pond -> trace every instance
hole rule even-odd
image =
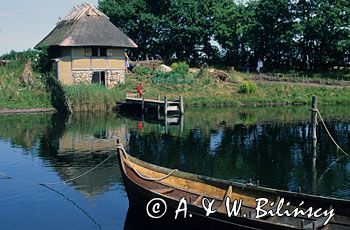
[[[65,184],[56,184],[46,187],[39,184],[62,182],[86,172],[106,159],[108,155],[115,152],[115,139],[120,139],[130,154],[148,162],[185,171],[244,183],[259,180],[260,185],[284,190],[297,191],[300,186],[303,192],[319,195],[350,199],[350,161],[342,156],[319,125],[316,164],[313,164],[313,155],[310,128],[310,112],[307,107],[268,107],[266,108],[206,108],[188,109],[183,118],[169,118],[166,126],[163,118],[116,114],[114,113],[76,114],[69,118],[54,114],[0,116],[0,229],[140,229],[136,215],[130,210],[116,156],[109,159],[100,167],[88,174]],[[326,107],[320,109],[332,134],[345,151],[350,152],[350,108]]]

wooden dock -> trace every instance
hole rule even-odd
[[[184,114],[184,103],[183,98],[181,95],[178,100],[170,100],[166,97],[164,97],[164,100],[160,100],[160,96],[158,94],[157,99],[147,99],[143,97],[137,97],[137,93],[127,93],[126,96],[126,103],[129,104],[140,105],[141,107],[142,113],[147,113],[149,107],[156,107],[159,114],[159,112],[161,108],[164,112],[165,117],[166,116],[170,113],[176,113],[182,115]]]

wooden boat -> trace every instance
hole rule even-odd
[[[177,223],[181,223],[184,228],[200,227],[220,229],[350,229],[350,201],[341,199],[329,198],[310,195],[299,192],[297,193],[272,189],[249,184],[241,184],[223,180],[182,172],[161,167],[142,161],[127,154],[120,144],[118,148],[119,156],[119,162],[127,194],[131,205],[143,206],[142,210],[146,213],[146,207],[149,201],[155,198],[161,198],[166,202],[167,206],[166,214],[160,218],[167,224],[168,228]],[[324,211],[334,210],[335,215],[330,220],[328,224],[324,226],[327,216],[322,216],[318,218],[299,215],[295,217],[268,215],[262,218],[256,219],[257,211],[256,209],[257,203],[256,199],[264,197],[275,203],[268,208],[264,207],[265,211],[269,209],[276,212],[280,201],[284,199],[285,203],[290,202],[290,206],[286,206],[282,209],[291,211],[297,208],[306,211],[310,206],[314,210],[321,209]],[[237,216],[233,215],[229,217],[225,201],[228,197],[232,201],[242,199],[243,201],[239,214]],[[178,208],[179,202],[185,196],[187,203],[187,217],[184,219],[184,213],[179,214],[179,218],[175,220],[175,212]],[[207,217],[202,203],[204,199],[215,200],[212,209],[217,211]],[[149,218],[150,222],[158,220]]]

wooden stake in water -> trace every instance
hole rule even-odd
[[[183,96],[180,96],[179,100],[179,104],[180,114],[183,115],[184,113],[184,105]]]
[[[317,173],[316,168],[317,144],[317,134],[316,130],[317,124],[317,97],[315,96],[312,97],[311,110],[311,117],[312,133],[313,143],[312,150],[313,154],[312,163],[312,168],[313,178],[311,186],[311,190],[314,192],[316,188],[316,177]]]
[[[317,96],[312,96],[311,111],[311,116],[312,132],[312,136],[314,143],[317,142],[317,135],[316,131],[317,123]]]
[[[164,115],[167,116],[168,108],[168,100],[166,96],[164,99]]]

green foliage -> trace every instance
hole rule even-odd
[[[182,75],[184,74],[173,71],[168,73],[157,71],[153,77],[152,79],[152,83],[155,84],[168,84],[172,85],[183,84],[191,84],[193,81],[186,75]]]
[[[151,68],[140,66],[136,66],[133,70],[134,73],[141,76],[148,76],[153,74],[153,70],[149,69]]]
[[[45,74],[49,73],[51,71],[52,67],[52,63],[48,54],[48,50],[46,49],[41,49],[40,51],[36,51],[38,52],[36,56],[36,58],[33,64],[34,64],[34,69],[38,72]]]
[[[201,68],[199,72],[197,73],[196,78],[201,78],[201,79],[210,77],[210,74],[208,70],[204,68]]]
[[[210,43],[213,32],[211,28],[212,20],[211,7],[215,1],[211,0],[193,1],[195,0],[161,0],[157,1],[135,0],[99,0],[99,7],[104,13],[110,17],[111,21],[137,43],[139,47],[137,50],[132,51],[131,58],[151,56],[160,56],[165,60],[169,60],[175,57],[180,60],[197,61],[200,59],[210,59],[215,54],[215,50]],[[206,55],[201,54],[197,51],[200,51]]]
[[[182,75],[187,75],[189,71],[189,65],[185,62],[176,62],[172,64],[171,67],[173,71]]]
[[[49,94],[46,89],[45,83],[42,76],[34,72],[33,74],[34,84],[32,85],[23,85],[20,79],[24,68],[24,64],[26,59],[19,58],[19,54],[16,59],[13,55],[14,58],[7,56],[8,60],[12,60],[6,66],[0,67],[0,92],[2,92],[0,95],[0,108],[10,108],[14,109],[23,108],[46,108],[51,107]]]
[[[211,0],[161,0],[157,1],[135,0],[99,0],[99,8],[110,17],[112,22],[119,27],[139,44],[139,49],[132,51],[132,57],[160,56],[165,60],[177,59],[197,64],[205,62],[219,62],[222,56],[228,65],[233,65],[237,68],[249,63],[251,70],[255,68],[259,57],[265,61],[264,69],[285,69],[292,68],[318,70],[324,70],[334,66],[344,66],[349,59],[350,41],[350,6],[347,0],[315,0],[311,1],[269,0],[236,1],[228,0],[217,1]],[[219,51],[213,44],[213,38],[223,48]]]
[[[116,102],[119,101],[125,100],[125,90],[134,90],[135,86],[131,82],[127,81],[128,82],[124,85],[117,86],[111,89],[105,87],[97,84],[93,84],[89,85],[88,84],[84,84],[65,86],[64,88],[69,98],[72,105],[74,111],[103,111],[107,110],[110,111],[116,108]]]
[[[250,81],[246,81],[242,83],[241,83],[239,87],[239,92],[245,94],[252,94],[256,92],[257,88],[257,87],[256,83]]]
[[[21,52],[17,52],[12,50],[11,52],[0,56],[0,60],[11,60],[10,65],[24,65],[29,59],[32,63],[32,67],[36,72],[45,73],[43,74],[48,73],[51,69],[51,62],[48,54],[48,50],[46,49],[38,50],[28,49],[28,50]]]

